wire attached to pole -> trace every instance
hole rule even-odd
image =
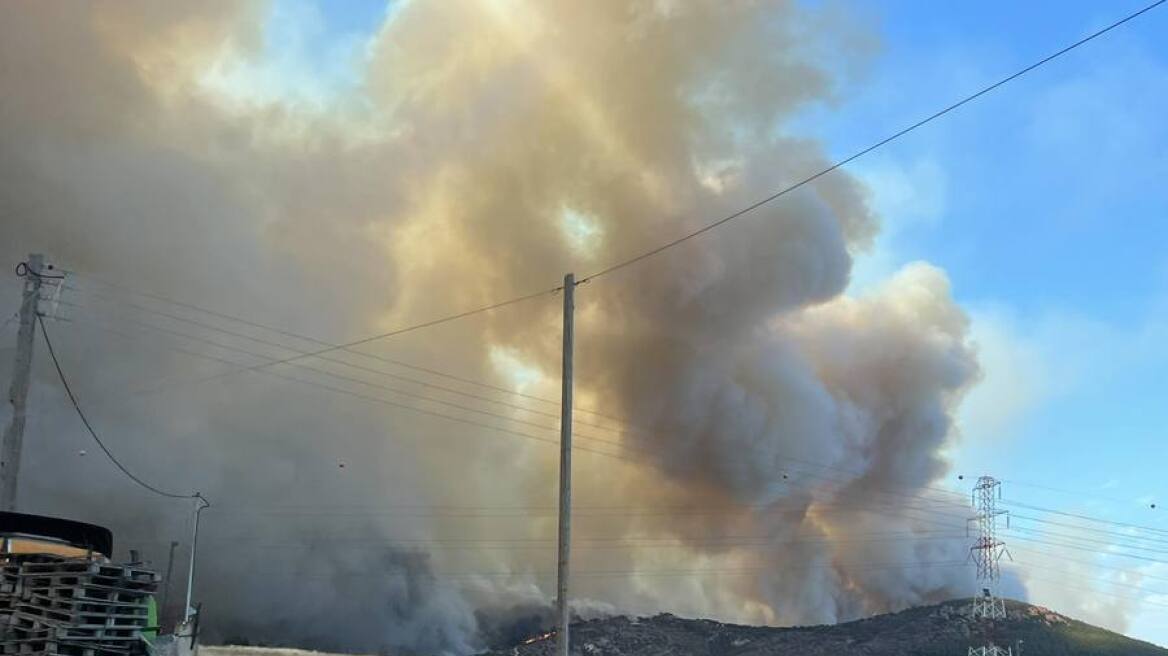
[[[91,436],[112,463],[131,480],[141,487],[159,496],[176,499],[200,499],[204,504],[210,505],[200,493],[182,494],[165,491],[145,481],[136,475],[120,462],[98,435],[81,408],[73,391],[63,371],[46,328],[43,317],[37,316],[38,322],[49,354],[60,381],[72,405],[81,421]]]

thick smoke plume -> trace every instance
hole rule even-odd
[[[267,5],[235,3],[5,3],[0,8],[0,248],[9,264],[42,250],[64,267],[326,340],[344,341],[555,285],[566,270],[586,274],[706,223],[826,165],[823,145],[788,132],[792,118],[834,97],[835,80],[864,63],[871,40],[841,15],[784,2],[399,2],[370,41],[354,51],[355,79],[315,94],[308,78],[261,90]],[[830,622],[970,592],[967,570],[943,565],[966,557],[953,499],[926,489],[944,475],[954,408],[978,373],[964,313],[954,304],[943,271],[914,264],[862,299],[845,295],[852,261],[878,229],[861,184],[840,171],[735,223],[578,288],[577,392],[585,411],[578,415],[576,589],[580,612],[673,612],[776,624]],[[209,637],[358,650],[388,647],[461,654],[543,622],[554,571],[555,447],[514,433],[555,441],[555,406],[342,354],[346,360],[540,410],[537,414],[314,360],[301,362],[363,383],[288,365],[196,383],[226,366],[165,348],[171,345],[246,364],[308,350],[313,344],[181,309],[177,312],[289,348],[207,331],[142,310],[177,310],[76,276],[51,331],[94,422],[131,468],[159,484],[209,495],[197,596],[205,602]],[[39,357],[22,492],[24,508],[109,523],[123,548],[139,547],[161,568],[171,539],[187,542],[188,507],[144,496],[92,450],[45,363]],[[559,300],[547,297],[364,347],[368,352],[555,399],[559,368]],[[168,336],[142,324],[197,333],[234,349]],[[370,400],[382,399],[464,419],[462,424]],[[386,385],[443,400],[439,403],[388,393]],[[14,308],[18,287],[10,280],[0,301]]]

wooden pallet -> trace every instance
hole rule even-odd
[[[0,559],[0,656],[132,656],[144,653],[146,645],[140,634],[150,628],[149,599],[158,587],[161,578],[152,571],[140,567],[112,564],[88,558],[66,558],[50,554],[12,554]]]
[[[37,639],[0,641],[0,654],[11,655],[46,656],[50,655],[61,656],[124,656],[132,650],[102,645],[95,645],[42,638]]]
[[[86,612],[86,610],[64,610],[56,608],[46,608],[22,603],[12,611],[13,615],[20,613],[23,617],[36,617],[37,621],[52,626],[61,626],[91,628],[139,628],[148,626],[150,619],[147,608],[142,608],[146,613],[131,615],[112,615],[100,612]]]
[[[62,586],[74,586],[99,587],[143,594],[150,594],[156,590],[157,584],[153,581],[129,580],[97,574],[81,573],[36,573],[32,574],[21,573],[21,583],[23,587],[32,588]]]
[[[17,642],[28,643],[41,641],[85,645],[95,648],[117,651],[131,651],[142,644],[139,630],[130,631],[101,629],[82,629],[71,627],[47,627],[42,626],[34,628],[14,628],[9,630],[4,642]],[[112,632],[118,635],[107,635]]]
[[[72,624],[112,626],[146,626],[149,620],[149,607],[144,604],[109,605],[101,604],[78,603],[53,599],[36,595],[29,598],[18,604],[13,610],[28,614],[59,618]]]
[[[39,595],[29,595],[14,601],[13,606],[28,606],[55,610],[59,612],[72,613],[101,614],[111,616],[123,616],[134,617],[147,615],[149,611],[148,604],[144,603],[87,601],[82,598],[74,599],[55,599]]]
[[[93,585],[81,585],[75,586],[62,585],[26,588],[30,594],[72,600],[84,603],[109,603],[140,604],[145,603],[150,594],[138,591],[127,591],[122,589]]]
[[[130,566],[102,563],[86,559],[69,559],[56,562],[41,562],[25,563],[21,565],[20,574],[25,576],[40,575],[86,574],[106,578],[117,579],[132,583],[155,584],[161,581],[161,576],[152,570]]]
[[[20,597],[20,602],[68,611],[85,611],[102,612],[113,615],[144,615],[148,613],[148,598],[144,596],[137,601],[127,602],[68,597],[56,597],[38,593],[31,590],[25,590]]]

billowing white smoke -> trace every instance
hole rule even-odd
[[[840,72],[864,60],[868,39],[838,15],[782,2],[450,2],[401,2],[360,56],[359,83],[318,105],[253,94],[232,75],[262,53],[264,5],[4,4],[0,18],[0,250],[10,264],[32,249],[47,251],[61,264],[338,342],[554,285],[565,270],[586,274],[708,222],[826,165],[821,144],[787,134],[783,125],[810,104],[832,99],[832,72],[814,64],[827,52]],[[877,224],[855,179],[838,172],[737,222],[578,288],[578,392],[582,404],[622,422],[581,413],[577,470],[579,595],[622,611],[662,610],[777,623],[832,621],[969,592],[965,572],[932,565],[964,558],[962,542],[934,538],[955,526],[945,502],[925,489],[944,473],[954,408],[978,372],[965,321],[940,270],[915,264],[866,298],[845,297],[853,254],[867,245]],[[104,288],[78,280],[74,323],[50,326],[98,426],[142,476],[211,496],[199,590],[214,637],[241,636],[313,647],[467,652],[515,622],[535,622],[551,590],[555,450],[546,445],[253,373],[134,396],[129,391],[215,373],[220,366],[90,328],[93,317],[131,331],[133,321],[158,320],[92,294]],[[160,565],[170,539],[185,540],[185,508],[143,497],[101,459],[76,456],[86,444],[47,369],[39,369],[24,493],[29,508],[111,523],[124,546],[140,546]],[[385,354],[512,387],[517,370],[531,374],[527,392],[554,397],[558,372],[559,302],[549,297],[369,347]],[[510,426],[510,430],[555,438],[547,417],[409,388],[548,427]],[[379,389],[286,367],[275,371],[368,396],[404,401]],[[413,403],[476,422],[505,425],[479,414]],[[280,358],[290,352],[238,339],[229,343]],[[210,349],[215,355],[253,364],[250,356]],[[14,306],[15,285],[0,300]]]

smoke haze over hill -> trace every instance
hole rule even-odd
[[[34,250],[79,273],[52,330],[94,423],[134,471],[173,490],[200,490],[210,498],[198,591],[211,637],[244,636],[320,648],[465,653],[545,609],[553,592],[556,407],[339,352],[337,358],[432,383],[429,387],[317,360],[299,363],[349,379],[287,365],[194,383],[227,367],[165,348],[172,344],[250,366],[265,361],[247,353],[169,338],[140,324],[195,332],[275,360],[319,345],[214,318],[210,322],[256,339],[215,336],[140,309],[175,310],[101,285],[85,272],[327,341],[344,341],[554,286],[566,270],[585,275],[725,214],[828,164],[823,146],[784,128],[801,110],[836,99],[834,80],[871,57],[872,39],[843,15],[786,2],[402,2],[353,56],[353,84],[319,99],[252,93],[239,72],[264,55],[263,3],[7,3],[0,10],[0,251],[10,264]],[[879,225],[860,183],[839,171],[741,221],[578,289],[577,387],[580,404],[577,468],[578,610],[585,616],[651,607],[762,624],[835,622],[973,592],[966,556],[961,500],[928,489],[946,473],[955,407],[979,375],[966,315],[953,301],[944,271],[913,264],[864,297],[846,296],[853,255],[868,246]],[[171,539],[186,541],[188,507],[147,497],[94,454],[44,363],[38,365],[21,498],[29,509],[108,523],[122,548],[139,547],[160,567]],[[559,299],[546,297],[363,347],[368,352],[555,399],[559,373]],[[436,389],[435,384],[503,401],[507,406]],[[9,284],[1,300],[12,308],[17,289]]]

